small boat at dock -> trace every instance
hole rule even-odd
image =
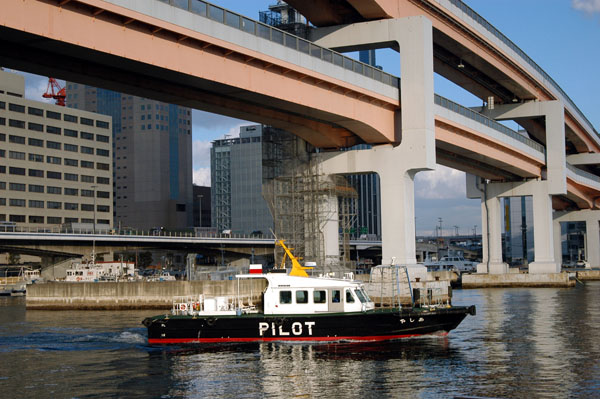
[[[307,267],[302,266],[281,240],[277,240],[277,245],[281,246],[292,261],[292,268],[288,275],[285,269],[275,269],[270,274],[251,266],[249,274],[237,275],[238,285],[245,280],[261,279],[266,283],[263,291],[255,298],[244,298],[240,295],[229,297],[222,296],[210,298],[203,295],[175,298],[171,314],[148,317],[141,322],[148,328],[148,344],[195,344],[225,342],[307,341],[314,342],[349,341],[381,341],[432,334],[445,334],[457,327],[466,316],[475,314],[475,306],[452,306],[447,303],[427,306],[403,306],[377,307],[366,292],[362,282],[347,278],[311,277],[306,273]]]

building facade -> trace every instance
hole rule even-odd
[[[218,140],[214,141],[211,149],[212,219],[212,225],[220,231],[227,230],[241,234],[250,234],[254,232],[268,233],[273,227],[273,220],[267,204],[262,195],[263,173],[263,153],[262,134],[263,128],[260,124],[240,127],[240,138]]]
[[[47,229],[66,224],[81,223],[113,226],[112,199],[111,117],[30,100],[24,99],[25,85],[23,76],[0,70],[0,220],[34,228]]]
[[[191,110],[187,108],[80,84],[67,82],[67,106],[76,109],[82,109],[112,116],[113,120],[112,136],[113,142],[113,174],[114,220],[117,227],[127,227],[147,229],[157,227],[172,229],[193,227],[192,157]]]

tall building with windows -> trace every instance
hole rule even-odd
[[[71,82],[67,82],[67,107],[81,109],[112,116],[113,120],[112,138],[113,142],[113,177],[114,219],[116,227],[150,228],[161,227],[172,229],[189,227],[193,226],[191,109],[187,108]]]
[[[14,222],[18,225],[44,229],[59,226],[65,223],[95,223],[106,228],[113,224],[112,212],[111,117],[30,100],[24,98],[25,86],[23,76],[0,70],[0,221]]]
[[[263,128],[260,124],[240,127],[240,134],[239,138],[215,140],[211,149],[211,165],[212,225],[219,230],[231,230],[235,233],[248,234],[259,231],[265,234],[273,227],[273,220],[267,204],[262,195],[263,173],[263,149],[262,138]]]

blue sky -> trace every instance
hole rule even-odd
[[[552,77],[566,92],[598,130],[600,129],[600,56],[600,0],[464,0],[467,4],[514,42]],[[471,232],[476,224],[481,232],[481,214],[479,200],[465,200],[464,173],[440,166],[436,171],[417,173],[415,188],[417,227],[418,234],[432,232],[437,224],[438,217],[442,217],[444,230],[450,232],[458,225],[461,233]],[[199,184],[207,184],[210,178],[209,163],[209,150],[211,141],[229,134],[234,134],[247,122],[194,110],[193,121],[194,181]],[[276,0],[211,0],[216,4],[254,19],[258,19],[258,11],[267,9]],[[441,78],[435,78],[435,89],[437,93],[468,106],[481,105],[481,101]],[[391,50],[378,50],[377,61],[388,72],[398,75],[399,55]],[[39,100],[47,84],[47,79],[27,75],[27,97]]]

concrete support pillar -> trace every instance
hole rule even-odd
[[[558,220],[557,216],[561,212],[556,212],[553,216],[553,236],[554,254],[554,258],[558,263],[562,264],[562,238],[560,220]]]
[[[529,266],[529,273],[559,273],[561,268],[560,263],[560,259],[555,259],[552,211],[552,200],[551,196],[548,192],[548,185],[543,182],[538,182],[532,185],[533,190],[533,211],[534,233],[534,247],[535,259]]]
[[[554,217],[554,226],[558,233],[555,233],[555,240],[554,244],[560,248],[557,250],[555,249],[555,259],[562,261],[560,225],[561,222],[573,222],[584,221],[586,224],[586,252],[585,254],[586,260],[592,268],[596,268],[600,267],[600,210],[591,210],[587,209],[578,211],[564,212],[555,212]]]
[[[502,274],[508,273],[508,265],[502,261],[502,225],[500,197],[487,195],[487,188],[484,186],[484,193],[482,196],[482,245],[483,252],[482,263],[478,264],[477,269],[477,273]]]
[[[379,172],[381,184],[381,203],[382,217],[381,221],[382,235],[382,264],[391,264],[412,265],[416,264],[415,222],[414,217],[414,177],[416,172],[408,171],[398,172],[390,169]]]

